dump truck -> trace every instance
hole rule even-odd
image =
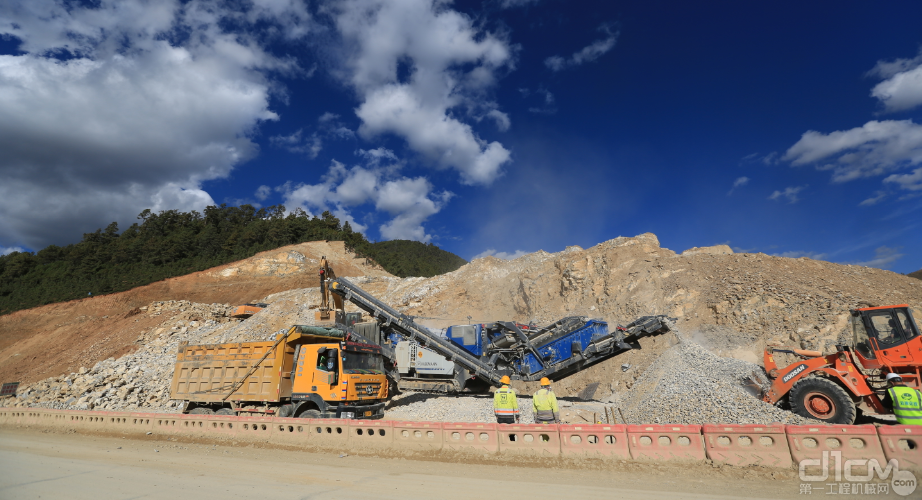
[[[891,414],[893,409],[884,404],[887,392],[886,374],[898,373],[907,387],[922,389],[922,336],[908,304],[896,305],[858,308],[850,311],[850,343],[836,346],[836,352],[826,355],[818,351],[811,351],[781,346],[768,346],[764,352],[764,368],[769,380],[748,380],[747,385],[759,389],[758,398],[772,404],[787,403],[794,412],[804,417],[835,424],[851,424],[855,421],[857,409],[866,414]],[[780,353],[792,355],[799,360],[784,367],[778,367],[776,357]]]
[[[382,348],[347,330],[303,325],[295,325],[272,341],[193,345],[180,344],[171,385],[171,399],[184,401],[183,413],[237,415],[260,414],[284,417],[365,419],[382,419],[388,392],[388,384]]]

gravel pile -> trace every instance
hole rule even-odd
[[[432,394],[407,392],[394,397],[385,408],[385,418],[389,420],[414,421],[462,422],[495,422],[492,394],[447,396]],[[565,423],[587,423],[592,421],[593,417],[604,422],[605,404],[597,402],[577,402],[559,399],[561,421]],[[520,423],[535,423],[531,396],[520,394],[517,396],[520,412]]]
[[[692,424],[713,423],[768,424],[776,422],[788,424],[804,424],[813,422],[756,399],[741,386],[742,380],[754,372],[762,371],[760,366],[740,360],[720,357],[688,339],[681,339],[680,343],[665,351],[637,380],[630,390],[615,397],[612,402],[622,410],[628,423],[661,423]]]

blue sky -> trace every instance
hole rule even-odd
[[[568,2],[549,0],[304,2],[295,0],[146,2],[138,0],[79,2],[33,0],[2,3],[0,18],[0,252],[69,243],[115,219],[125,229],[143,208],[191,210],[218,203],[298,206],[315,215],[329,209],[374,240],[401,238],[432,242],[467,259],[489,254],[505,257],[538,250],[559,251],[569,245],[590,246],[611,238],[653,232],[671,250],[724,243],[743,251],[861,264],[907,273],[922,268],[922,8],[920,2],[894,2],[881,9],[862,2],[748,2]]]

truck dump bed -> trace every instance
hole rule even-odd
[[[291,395],[291,366],[284,366],[287,360],[289,365],[293,348],[281,342],[259,365],[242,384],[237,385],[272,348],[275,341],[180,346],[171,387],[171,399],[213,403],[224,401],[276,402]]]

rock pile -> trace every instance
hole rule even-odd
[[[807,420],[794,414],[758,400],[746,391],[742,385],[744,379],[761,368],[757,365],[736,359],[720,357],[690,340],[683,338],[680,343],[670,348],[662,355],[639,377],[630,390],[617,395],[611,402],[621,409],[628,423],[664,423],[687,424],[714,423],[767,424],[778,422],[789,424],[805,424]]]

